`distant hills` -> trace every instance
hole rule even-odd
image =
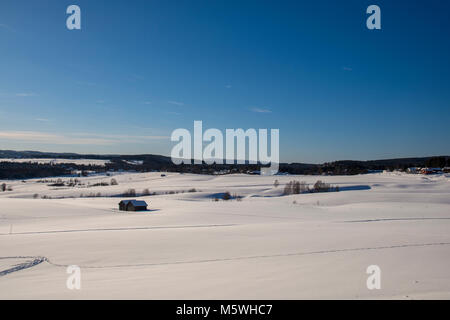
[[[4,150],[0,150],[0,158],[12,158],[16,159],[27,158],[35,158],[70,159],[91,159],[108,160],[112,159],[135,160],[142,160],[150,158],[155,159],[170,161],[170,157],[163,156],[159,155],[151,155],[147,154],[141,155],[117,155],[113,154],[109,155],[87,154],[67,153],[42,152],[38,151],[24,151]]]
[[[0,160],[0,178],[13,179],[24,179],[30,177],[39,177],[68,174],[74,170],[103,172],[104,171],[131,170],[140,172],[157,171],[188,172],[192,173],[215,174],[219,172],[224,173],[251,173],[260,170],[261,165],[249,164],[233,164],[193,165],[189,164],[179,165],[173,164],[170,157],[159,155],[146,154],[136,155],[104,155],[92,154],[60,153],[29,151],[0,150],[0,159],[42,159],[46,158],[53,159],[84,159],[107,160],[111,161],[102,166],[97,165],[63,164],[13,163]],[[349,160],[343,160],[319,164],[297,163],[280,163],[278,171],[291,174],[312,174],[347,175],[367,173],[379,170],[405,170],[410,167],[450,167],[450,156],[403,158],[361,161]],[[138,160],[138,165],[129,160]]]
[[[90,154],[64,153],[43,152],[37,151],[22,151],[4,150],[0,150],[0,158],[25,159],[31,158],[42,159],[84,159],[107,160],[139,160],[151,162],[155,162],[159,164],[165,163],[170,164],[172,163],[171,158],[166,156],[146,154],[138,155],[120,155],[112,154],[108,155]]]
[[[131,160],[156,161],[160,163],[171,163],[171,158],[166,156],[149,154],[131,155],[126,155],[112,154],[108,155],[90,154],[64,153],[60,153],[33,151],[0,150],[0,158],[12,158],[16,159],[27,158],[33,158],[70,159],[87,159],[110,160]],[[340,160],[332,162],[327,162],[323,164],[293,163],[282,163],[279,165],[290,166],[301,168],[310,168],[320,166],[334,165],[349,166],[361,166],[367,168],[381,166],[415,166],[425,166],[430,159],[443,158],[447,161],[450,157],[450,156],[431,156],[427,157],[397,158],[392,159],[370,160],[365,161],[353,160]]]

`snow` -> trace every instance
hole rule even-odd
[[[0,181],[12,187],[13,191],[0,192],[0,298],[111,299],[335,299],[450,299],[450,175],[425,176],[397,173],[380,173],[352,176],[287,176],[265,177],[250,175],[225,175],[219,176],[166,173],[123,173],[115,176],[95,176],[78,178],[82,184],[74,187],[53,187],[36,179],[21,181]],[[318,179],[340,187],[340,192],[316,193],[282,196],[284,185],[291,180],[306,181],[311,187]],[[157,195],[138,197],[149,204],[148,212],[123,212],[118,210],[118,202],[128,198],[118,196],[132,187],[138,195],[145,189]],[[81,290],[69,290],[66,286],[68,265],[78,265],[81,269]],[[381,290],[368,290],[366,268],[377,264],[381,270]],[[241,200],[213,201],[225,192],[238,196]],[[117,179],[118,185],[91,186],[101,182],[110,182],[111,178]],[[101,192],[101,197],[84,197]],[[275,179],[281,184],[274,188]],[[53,199],[42,199],[43,195]]]

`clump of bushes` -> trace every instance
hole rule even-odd
[[[125,191],[122,196],[127,197],[134,197],[136,196],[136,192],[135,189],[129,189]]]
[[[170,195],[176,194],[183,193],[187,192],[190,193],[200,192],[201,191],[194,188],[190,188],[192,189],[184,190],[172,190],[163,192],[163,194]],[[156,195],[156,192],[154,192],[153,195]]]
[[[112,178],[110,182],[110,184],[111,186],[118,185],[118,183],[116,179]]]
[[[238,195],[239,194],[234,193],[233,195],[229,194],[231,193],[227,191],[220,195],[220,197],[218,194],[215,198],[211,199],[215,202],[217,202],[220,200],[228,201],[231,200],[235,199],[240,202],[240,200],[241,202],[243,197]]]
[[[317,192],[327,192],[331,191],[331,185],[321,181],[322,180],[318,180],[314,185],[314,191]]]
[[[222,195],[222,199],[226,201],[231,199],[232,198],[230,193],[228,191],[226,192]]]
[[[57,179],[56,182],[53,183],[48,185],[48,186],[55,187],[61,187],[65,186],[65,183],[61,180],[63,179]]]
[[[77,185],[82,185],[82,183],[77,179],[70,179],[66,181],[64,181],[60,178],[56,179],[58,180],[47,180],[49,179],[41,180],[43,179],[36,181],[39,183],[51,183],[47,185],[51,187],[62,187],[66,186],[70,187],[74,187]]]
[[[66,181],[67,186],[72,187],[76,187],[74,186],[79,185],[82,183],[77,179],[70,179],[67,183]]]
[[[291,182],[287,183],[284,189],[284,193],[285,195],[298,194],[303,193],[310,192],[310,190],[306,182],[302,181],[289,181]]]
[[[102,196],[100,192],[96,193],[90,192],[92,193],[85,194],[87,195],[80,194],[80,198],[84,198],[83,197],[87,198],[100,197]]]
[[[295,181],[295,180],[288,183],[287,183],[284,189],[284,195],[288,195],[305,193],[324,192],[339,191],[339,187],[338,186],[334,187],[329,184],[324,182],[320,180],[316,181],[316,182],[311,190],[305,181]]]
[[[97,183],[90,185],[90,187],[103,186],[108,186],[110,185],[106,182],[99,182],[101,183]]]
[[[10,186],[8,186],[4,183],[0,186],[0,190],[3,192],[8,191],[13,191],[12,187]]]

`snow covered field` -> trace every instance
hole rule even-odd
[[[387,173],[352,176],[288,176],[268,177],[241,175],[212,176],[169,173],[163,178],[160,173],[125,173],[113,177],[101,176],[79,178],[81,185],[56,187],[35,179],[23,181],[1,181],[12,187],[12,191],[0,192],[0,299],[22,298],[89,299],[95,298],[152,299],[333,299],[376,299],[380,298],[409,299],[450,298],[450,175],[427,176]],[[341,192],[305,194],[281,196],[285,184],[291,180],[300,180],[312,184],[319,179],[340,187]],[[118,211],[119,195],[131,187],[139,193],[146,189],[157,194],[138,198],[149,203],[149,211],[132,213]],[[69,290],[66,286],[68,265],[78,265],[81,269],[81,290]],[[381,290],[368,290],[366,269],[369,265],[378,265],[381,269]],[[212,201],[226,191],[244,198],[240,201]],[[108,182],[114,177],[119,185],[91,186],[97,183]],[[274,188],[274,179],[279,179],[280,185]],[[101,197],[85,197],[99,192]],[[186,192],[194,187],[197,192]]]

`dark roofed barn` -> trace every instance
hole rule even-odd
[[[135,200],[122,200],[119,204],[119,210],[124,211],[146,211],[148,206],[146,202],[145,201]]]

